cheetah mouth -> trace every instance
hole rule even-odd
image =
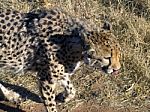
[[[120,70],[112,70],[112,72],[108,72],[108,66],[103,66],[102,68],[102,65],[100,61],[95,59],[90,59],[90,61],[89,66],[95,70],[101,71],[107,74],[116,75],[118,75],[120,72]]]
[[[120,72],[120,70],[115,70],[113,69],[109,70],[109,66],[102,66],[102,63],[100,58],[97,58],[91,55],[87,55],[89,56],[83,59],[86,59],[84,61],[91,69],[103,72],[107,74],[116,75],[118,75]]]
[[[90,58],[90,62],[88,64],[89,67],[94,70],[101,71],[105,73],[107,73],[105,69],[106,68],[101,66],[101,62],[98,61],[98,60]]]
[[[104,66],[106,67],[101,67],[103,68],[99,69],[107,74],[110,74],[116,76],[120,73],[120,70],[116,70],[112,69],[109,71],[108,66]]]
[[[116,76],[117,75],[120,73],[120,70],[114,70],[111,74]]]

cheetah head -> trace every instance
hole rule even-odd
[[[87,37],[87,40],[86,40],[89,46],[89,49],[87,53],[88,54],[88,58],[90,66],[92,66],[103,71],[108,74],[118,74],[119,70],[121,67],[120,60],[120,56],[121,54],[119,42],[115,39],[115,37],[111,32],[109,27],[107,25],[108,29],[107,30],[105,29],[98,32],[99,31],[94,31],[89,33],[91,34]]]

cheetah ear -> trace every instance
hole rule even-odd
[[[111,31],[112,27],[110,23],[107,21],[105,21],[102,27],[104,30],[108,30]]]

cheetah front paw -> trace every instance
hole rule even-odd
[[[23,101],[25,100],[17,93],[11,90],[10,90],[8,94],[5,94],[6,99],[15,104],[18,104],[22,102]]]
[[[17,93],[12,90],[10,90],[5,87],[1,84],[0,83],[0,88],[2,92],[7,100],[13,103],[18,104],[23,101],[25,100],[20,96],[21,95]]]
[[[58,103],[63,103],[68,102],[74,98],[76,96],[73,94],[66,94],[65,92],[61,92],[63,93],[59,93],[55,98],[55,101]]]
[[[64,92],[61,93],[60,92],[57,96],[56,94],[55,101],[58,103],[64,103],[65,101],[66,96]]]

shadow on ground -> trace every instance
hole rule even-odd
[[[12,106],[8,106],[8,104],[0,103],[0,112],[6,111],[7,112],[26,112],[22,110],[17,107],[12,107],[14,106],[10,107]],[[1,101],[0,100],[0,102],[1,102]]]
[[[39,96],[39,95],[36,94],[31,92],[25,88],[20,86],[9,84],[5,82],[0,81],[0,83],[4,85],[5,87],[10,89],[20,94],[23,99],[30,99],[30,100],[35,102],[40,103],[42,102]],[[3,98],[1,96],[3,95],[0,94],[0,98]]]
[[[1,85],[2,84],[6,87],[20,94],[23,99],[25,99],[25,101],[21,102],[19,105],[15,104],[8,102],[4,97],[4,96],[0,90],[0,112],[45,112],[45,108],[40,98],[37,94],[31,92],[25,88],[20,86],[9,84],[5,82],[0,81]],[[23,105],[20,105],[21,104],[25,102],[27,100],[31,100],[32,103],[27,104]]]

